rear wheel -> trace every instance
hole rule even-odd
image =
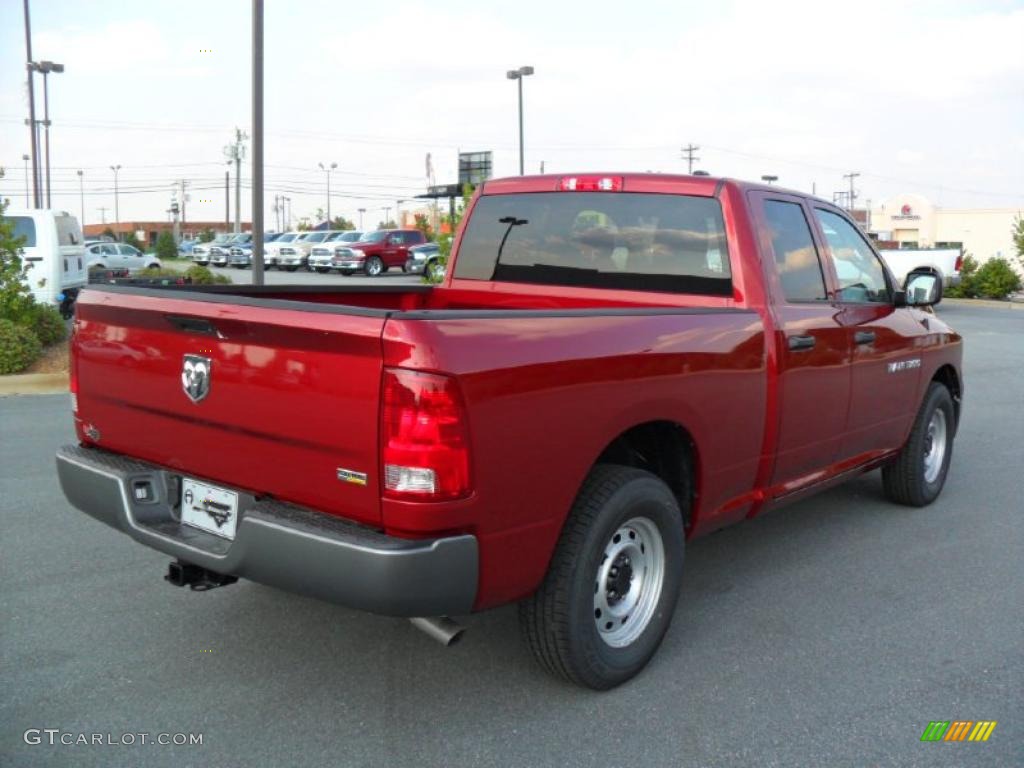
[[[601,690],[621,684],[640,672],[657,650],[669,626],[680,590],[684,550],[683,515],[668,485],[652,474],[635,468],[613,465],[598,465],[587,478],[571,510],[545,578],[537,593],[520,604],[520,625],[536,660],[550,673],[580,685]]]
[[[327,273],[331,271],[330,268],[326,267],[317,267],[316,266],[315,271],[322,274]]]
[[[293,272],[297,271],[298,267],[294,265],[290,266],[288,266],[284,267],[284,269],[289,272]]]
[[[353,270],[340,270],[340,273],[344,276],[350,276],[353,274]]]
[[[161,265],[154,263],[147,265],[146,269],[159,269]]]
[[[378,276],[384,271],[385,267],[381,259],[375,256],[371,256],[367,260],[364,268],[367,275],[370,276]]]
[[[948,388],[937,382],[932,382],[928,389],[907,441],[903,448],[893,461],[882,469],[883,486],[886,496],[891,500],[904,505],[922,507],[932,503],[940,494],[947,476],[952,454],[956,417],[952,398]]]

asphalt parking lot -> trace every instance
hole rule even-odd
[[[670,634],[650,667],[635,680],[605,695],[572,688],[543,675],[520,642],[514,606],[468,618],[469,632],[459,645],[445,650],[402,621],[370,616],[246,583],[204,594],[175,589],[161,580],[168,560],[70,508],[57,485],[51,456],[72,434],[67,395],[0,398],[0,510],[2,635],[0,639],[0,765],[153,766],[216,765],[493,766],[1019,766],[1024,756],[1024,539],[1021,522],[1024,456],[1024,312],[942,305],[939,310],[966,337],[966,406],[947,487],[933,507],[909,510],[884,501],[877,472],[800,504],[689,544],[683,593]],[[203,733],[202,746],[27,746],[22,735],[30,727],[76,733]],[[987,743],[921,743],[929,720],[998,720]]]

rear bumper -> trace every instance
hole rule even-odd
[[[97,449],[66,445],[56,454],[57,474],[66,497],[78,509],[158,551],[219,573],[238,576],[279,588],[374,613],[398,616],[438,616],[470,613],[476,597],[478,576],[478,548],[476,537],[464,535],[428,540],[400,539],[318,512],[239,492],[239,517],[236,538],[232,542],[179,523],[178,512],[181,476],[172,470]],[[153,501],[137,502],[133,489],[140,483],[150,483]]]

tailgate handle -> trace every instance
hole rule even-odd
[[[788,348],[795,351],[812,349],[815,345],[815,337],[811,335],[798,335],[788,337]]]
[[[873,344],[876,339],[876,334],[871,331],[856,331],[854,337],[856,345]]]
[[[191,333],[219,336],[218,330],[214,326],[208,319],[183,316],[166,316],[168,321],[180,330]]]

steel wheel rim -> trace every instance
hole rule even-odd
[[[381,266],[380,262],[375,260],[370,262],[368,272],[369,270],[370,275],[375,276],[379,274],[381,270]]]
[[[650,623],[659,602],[665,575],[665,551],[661,533],[652,521],[644,517],[636,517],[621,525],[606,543],[594,582],[593,612],[595,625],[602,640],[611,647],[618,648],[629,646],[638,639]]]
[[[947,446],[947,422],[944,410],[936,409],[932,415],[929,421],[925,437],[924,464],[924,474],[926,482],[934,483],[938,477],[944,463]]]

